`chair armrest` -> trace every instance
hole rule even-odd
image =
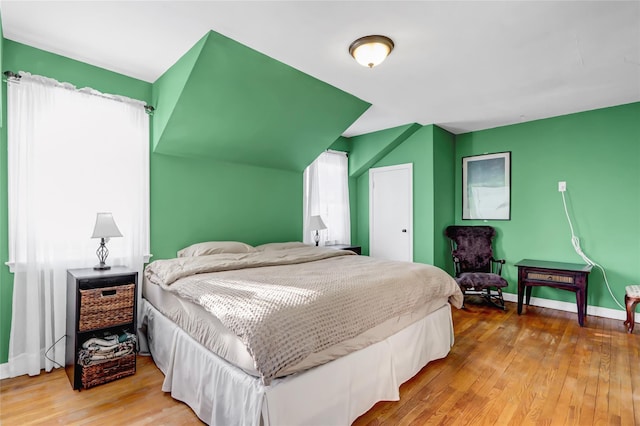
[[[498,274],[496,275],[501,275],[502,270],[502,266],[505,264],[505,260],[503,259],[494,259],[493,256],[490,260],[494,265],[494,273]]]

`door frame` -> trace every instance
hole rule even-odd
[[[411,263],[414,259],[413,248],[414,244],[413,229],[413,163],[403,163],[398,165],[379,167],[369,169],[369,254],[371,254],[373,244],[373,206],[374,202],[373,198],[374,178],[375,173],[382,172],[386,172],[400,170],[408,170],[410,178],[408,183],[409,197],[409,223],[407,229],[410,243],[409,246],[409,255]]]

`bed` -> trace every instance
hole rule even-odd
[[[380,400],[399,400],[399,385],[409,379],[430,361],[447,356],[454,339],[450,305],[460,308],[463,296],[454,280],[444,271],[429,265],[378,260],[346,251],[307,246],[301,243],[274,243],[256,247],[227,242],[196,245],[181,251],[177,258],[156,261],[146,266],[143,284],[142,318],[150,351],[156,364],[165,375],[163,390],[189,405],[203,422],[214,425],[278,425],[349,424]]]

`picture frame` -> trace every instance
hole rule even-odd
[[[471,156],[462,158],[462,220],[510,220],[511,170],[511,151]]]

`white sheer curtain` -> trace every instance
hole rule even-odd
[[[141,272],[145,256],[149,252],[149,121],[142,102],[120,97],[101,94],[89,89],[76,90],[73,86],[22,72],[23,77],[17,81],[9,80],[7,96],[9,232],[9,266],[14,273],[13,302],[8,366],[10,376],[26,374],[35,375],[43,368],[49,371],[55,366],[65,364],[66,272],[68,268],[91,267],[99,262],[95,254],[99,240],[90,239],[97,212],[111,212],[123,236],[109,241],[108,265],[126,265]]]
[[[346,153],[333,151],[326,151],[321,154],[312,164],[305,169],[303,177],[304,181],[303,208],[303,242],[310,244],[314,243],[313,236],[315,232],[308,227],[310,217],[319,214],[328,229],[320,231],[320,246],[326,243],[339,244],[350,244],[350,219],[348,181],[348,159]]]

